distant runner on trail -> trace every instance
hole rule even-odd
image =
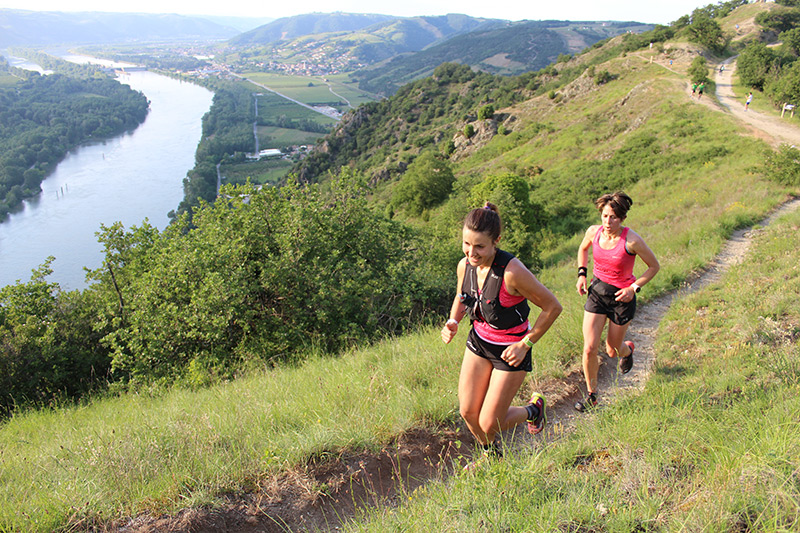
[[[551,326],[562,310],[558,299],[513,255],[498,248],[501,229],[501,220],[495,205],[487,202],[483,208],[472,209],[467,216],[462,227],[462,249],[466,257],[462,258],[457,267],[457,289],[448,320],[440,332],[443,342],[448,343],[456,336],[460,320],[466,315],[470,317],[472,328],[468,336],[460,373],[458,391],[461,415],[478,443],[482,446],[483,454],[470,468],[489,458],[503,455],[495,438],[499,432],[527,421],[529,433],[536,434],[542,430],[546,421],[546,402],[543,395],[534,392],[527,406],[510,406],[528,372],[532,371],[532,348]],[[541,310],[532,326],[528,319],[529,311],[528,300]]]
[[[751,102],[752,102],[753,96],[752,92],[749,92],[749,93],[746,100],[745,107],[745,111],[747,111]]]
[[[575,404],[575,409],[582,412],[597,405],[597,378],[599,366],[597,356],[601,336],[607,320],[610,320],[606,341],[606,352],[609,357],[619,357],[619,369],[624,374],[629,372],[633,365],[634,343],[624,340],[629,325],[634,316],[636,307],[636,293],[657,274],[660,268],[659,262],[641,237],[629,228],[621,226],[633,202],[631,198],[622,191],[611,194],[606,194],[597,199],[595,204],[600,212],[602,224],[589,227],[578,250],[578,278],[576,287],[580,295],[588,294],[584,312],[583,327],[584,344],[582,361],[587,390],[587,397]],[[637,254],[649,268],[637,279],[632,273]],[[592,248],[593,264],[593,280],[587,289],[587,275],[589,248]]]

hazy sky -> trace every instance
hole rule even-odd
[[[685,0],[660,1],[656,0],[463,0],[458,2],[438,0],[406,0],[398,2],[377,3],[373,0],[308,0],[296,2],[254,2],[250,0],[232,0],[211,3],[183,0],[139,0],[135,2],[111,2],[100,0],[1,0],[0,7],[4,8],[40,11],[108,11],[195,14],[270,17],[276,18],[314,12],[324,12],[377,13],[397,16],[440,15],[451,13],[462,13],[470,16],[514,20],[628,20],[649,23],[667,24],[686,14],[690,14],[695,8],[718,3],[717,1]]]

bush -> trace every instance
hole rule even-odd
[[[541,267],[540,250],[537,243],[540,229],[546,225],[546,221],[541,214],[545,212],[543,208],[531,202],[530,197],[530,186],[525,179],[510,173],[503,174],[489,177],[471,190],[469,197],[470,205],[479,206],[489,201],[498,206],[503,222],[503,229],[502,248],[514,254],[531,270],[535,270]]]
[[[392,198],[392,205],[397,209],[401,209],[412,215],[418,216],[428,209],[440,204],[449,196],[455,179],[452,171],[448,163],[431,152],[423,152],[410,166],[395,189]]]
[[[699,84],[708,82],[708,66],[705,58],[701,56],[697,56],[692,62],[688,71],[692,83]]]
[[[792,146],[786,144],[782,144],[777,151],[768,150],[765,155],[763,172],[767,178],[784,185],[795,186],[800,185],[800,150]]]
[[[603,70],[595,75],[595,83],[598,85],[602,85],[614,79],[614,76],[607,71],[608,70]]]
[[[143,383],[181,379],[196,382],[202,373],[218,378],[230,377],[244,367],[291,359],[312,346],[333,352],[359,342],[402,331],[423,317],[423,303],[437,302],[441,297],[425,273],[424,258],[410,251],[420,247],[416,236],[366,205],[366,186],[362,178],[345,171],[330,180],[324,193],[318,185],[304,186],[292,184],[279,188],[226,187],[213,206],[203,204],[193,217],[194,229],[188,229],[186,216],[161,233],[151,228],[135,228],[127,232],[118,227],[106,228],[101,237],[106,249],[105,267],[91,273],[96,282],[90,289],[101,304],[101,321],[111,329],[102,341],[112,351],[114,378]]]
[[[100,334],[95,331],[93,314],[84,297],[78,292],[63,293],[57,284],[45,280],[51,273],[52,256],[38,269],[34,271],[29,282],[10,285],[0,289],[0,414],[6,414],[17,406],[34,405],[40,406],[64,399],[77,397],[105,384],[110,363],[109,353],[99,345]]]
[[[487,104],[479,109],[478,114],[478,120],[484,120],[493,118],[495,112],[494,108],[491,104]]]

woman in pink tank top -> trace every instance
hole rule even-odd
[[[605,346],[608,357],[620,357],[619,368],[623,375],[631,370],[633,363],[634,343],[624,340],[627,330],[636,308],[636,293],[657,274],[660,267],[658,260],[642,238],[631,229],[622,225],[633,202],[623,191],[601,196],[595,203],[601,214],[601,224],[589,227],[578,250],[578,280],[576,286],[580,295],[588,295],[584,313],[583,328],[584,344],[582,361],[588,396],[574,405],[577,410],[582,411],[597,405],[598,350],[606,319],[609,323]],[[647,267],[638,279],[633,273],[636,256],[641,258]],[[593,280],[587,288],[588,255],[591,247],[593,260]]]

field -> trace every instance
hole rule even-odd
[[[279,183],[286,175],[292,165],[291,161],[281,159],[277,160],[273,160],[246,162],[231,164],[224,164],[220,169],[223,176],[222,184],[245,184],[248,180],[254,184],[263,185],[268,184],[273,185]]]
[[[20,81],[20,78],[9,74],[0,74],[0,87],[7,87],[12,86],[16,84]]]
[[[299,130],[272,126],[258,126],[259,143],[260,149],[277,148],[279,149],[284,147],[298,145],[311,145],[315,144],[316,140],[324,135],[321,133],[307,132]]]

